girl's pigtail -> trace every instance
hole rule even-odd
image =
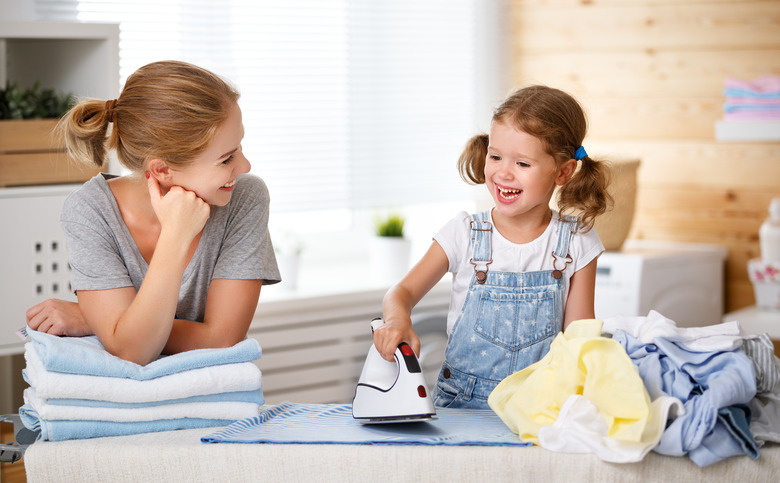
[[[486,134],[478,134],[469,139],[466,144],[463,151],[458,160],[458,168],[461,178],[468,183],[473,184],[483,184],[485,181],[484,172],[485,164],[489,142],[489,136]]]
[[[70,157],[79,162],[101,168],[105,163],[107,150],[106,146],[108,125],[111,119],[112,112],[106,108],[105,101],[91,99],[82,101],[73,106],[59,121],[55,130],[65,146]]]
[[[588,156],[582,158],[580,168],[570,180],[560,188],[558,204],[559,211],[563,212],[572,209],[578,213],[582,220],[583,227],[586,231],[591,228],[596,217],[604,213],[612,206],[613,200],[608,191],[608,187],[610,180],[610,174],[609,167],[606,162],[594,160]]]

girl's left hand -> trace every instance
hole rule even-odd
[[[80,337],[94,334],[87,324],[77,303],[56,299],[49,299],[28,309],[26,313],[27,324],[32,329],[58,336],[63,336]]]

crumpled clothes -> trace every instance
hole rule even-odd
[[[610,445],[618,446],[625,442],[627,446],[654,445],[667,420],[654,412],[649,395],[631,360],[618,342],[601,336],[602,321],[598,320],[582,320],[574,322],[554,340],[548,353],[538,362],[504,379],[491,394],[488,400],[490,406],[513,432],[517,433],[522,441],[539,444],[539,429],[555,423],[570,396],[581,395],[597,408],[606,425],[606,437],[610,439]],[[675,405],[672,400],[660,404]]]

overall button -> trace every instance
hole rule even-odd
[[[449,369],[447,368],[446,367],[443,371],[443,377],[447,379],[451,378],[451,373]]]

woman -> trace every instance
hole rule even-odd
[[[73,159],[103,167],[108,149],[115,149],[120,162],[130,173],[119,178],[100,173],[68,197],[61,213],[78,305],[52,299],[27,310],[29,327],[56,335],[80,336],[94,333],[111,354],[144,365],[161,355],[207,347],[228,347],[245,338],[263,284],[277,283],[280,279],[267,226],[269,199],[267,188],[261,179],[246,174],[251,168],[240,147],[244,133],[237,91],[229,83],[207,70],[183,62],[167,61],[145,65],[129,77],[118,100],[83,100],[72,108],[57,126]]]

